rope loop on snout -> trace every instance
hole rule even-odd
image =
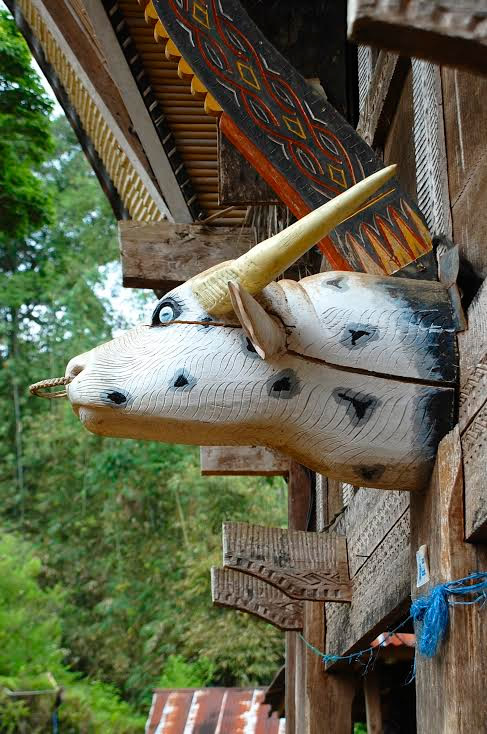
[[[40,381],[29,386],[29,393],[32,395],[43,398],[51,399],[55,399],[67,397],[67,393],[66,390],[51,392],[44,392],[46,389],[60,386],[64,386],[68,384],[72,381],[72,377],[61,377],[57,378],[53,378]]]

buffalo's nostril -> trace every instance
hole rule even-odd
[[[88,362],[84,359],[84,355],[80,356],[76,357],[69,362],[66,369],[65,375],[72,380],[84,370]]]
[[[118,405],[120,405],[126,402],[127,401],[127,397],[122,393],[118,391],[113,391],[108,393],[107,392],[106,398],[112,402]]]

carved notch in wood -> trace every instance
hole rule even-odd
[[[228,523],[223,525],[223,564],[225,568],[233,568],[266,581],[273,585],[292,598],[314,601],[351,602],[351,585],[349,581],[346,541],[346,537],[328,533],[315,533],[239,523]]]
[[[291,598],[275,587],[266,582],[252,576],[230,569],[211,567],[211,578],[212,600],[215,605],[230,608],[249,613],[267,622],[284,631],[299,630],[303,629],[303,602]]]

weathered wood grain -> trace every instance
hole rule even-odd
[[[453,241],[459,245],[461,254],[469,260],[478,274],[483,277],[487,277],[487,255],[485,244],[487,237],[487,214],[483,194],[487,185],[487,149],[484,132],[487,121],[487,112],[485,108],[485,100],[487,93],[487,79],[461,71],[443,68],[441,73],[442,79],[445,129],[447,147],[448,179],[452,211],[453,233]]]
[[[364,99],[357,127],[357,131],[366,142],[373,147],[383,146],[397,106],[408,71],[410,67],[409,59],[381,50],[377,58],[367,93]]]
[[[227,568],[233,568],[265,580],[274,585],[293,598],[310,600],[347,602],[351,601],[351,587],[349,582],[346,543],[346,538],[334,534],[305,532],[238,523],[224,523],[223,528],[223,565]]]
[[[401,515],[352,579],[353,587],[352,603],[348,606],[335,604],[325,604],[328,634],[326,640],[326,652],[333,655],[344,655],[367,646],[375,637],[401,618],[406,612],[409,604],[410,582],[409,551],[409,507]],[[370,518],[364,515],[363,528]],[[326,667],[336,667],[334,663]],[[346,524],[342,520],[341,528]]]
[[[223,134],[218,132],[218,198],[220,206],[239,205],[249,205],[276,204],[280,202],[275,193],[260,175]]]
[[[481,636],[480,627],[485,623],[482,610],[477,606],[451,606],[448,636],[437,655],[431,659],[416,655],[416,685],[418,734],[448,734],[452,732],[463,734],[484,731],[487,720],[487,700],[485,696],[485,677],[487,673],[485,649],[479,644]],[[428,546],[430,582],[417,591],[415,573],[412,574],[411,592],[413,597],[426,594],[436,584],[464,577],[474,570],[480,570],[474,546],[464,542],[463,485],[460,434],[457,427],[443,439],[439,446],[435,470],[428,489],[423,496],[411,494],[411,568],[416,569],[415,552],[423,544]]]
[[[373,670],[369,670],[365,676],[363,682],[366,714],[367,734],[383,734],[383,723],[378,673]]]
[[[234,609],[249,613],[265,621],[282,630],[303,630],[303,602],[292,599],[275,587],[259,579],[232,569],[224,569],[212,567],[211,572],[211,582],[212,600],[215,605]]]
[[[152,223],[144,223],[133,221],[121,221],[119,225],[119,239],[124,286],[157,289],[164,280],[176,283],[187,280],[197,274],[226,260],[233,259],[244,253],[254,244],[252,232],[247,228],[237,230],[231,227],[214,227],[202,225],[174,224],[167,221]]]
[[[384,145],[384,163],[397,163],[401,184],[410,196],[416,198],[417,194],[416,183],[416,170],[414,140],[414,121],[412,75],[411,65],[408,65],[407,75],[403,84],[403,88],[390,125]]]
[[[321,658],[307,647],[303,645],[301,654],[303,659],[304,677],[303,695],[304,703],[304,714],[300,728],[296,734],[320,734],[327,729],[334,734],[349,734],[352,730],[352,704],[356,688],[354,678],[350,675],[326,673]],[[326,633],[324,607],[322,603],[304,601],[304,624],[303,635],[306,640],[320,650],[324,649]]]
[[[470,307],[468,314],[468,330],[458,335],[460,358],[459,425],[463,453],[465,510],[465,538],[473,542],[487,542],[487,495],[485,479],[485,469],[487,462],[487,281],[482,287]]]
[[[276,451],[258,446],[237,446],[227,447],[201,446],[200,451],[200,457],[201,475],[206,476],[288,476],[290,459]]]
[[[355,501],[350,504],[346,517],[346,528],[350,575],[353,579],[359,571],[382,542],[389,532],[409,508],[409,492],[392,491],[385,493],[380,490],[360,488],[357,493]]]
[[[348,0],[348,35],[355,42],[394,50],[403,55],[428,59],[440,64],[465,67],[481,73],[487,73],[487,11],[483,3],[473,1],[460,3],[456,0],[410,0],[406,2],[399,0]]]

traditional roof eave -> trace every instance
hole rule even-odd
[[[143,221],[156,221],[168,216],[169,210],[153,176],[152,171],[137,136],[132,131],[130,119],[116,87],[108,73],[93,42],[85,35],[78,33],[68,38],[69,15],[61,30],[54,21],[41,0],[7,0],[11,11],[17,8],[39,43],[78,115],[83,129],[92,143],[131,217]]]
[[[75,133],[79,143],[89,162],[111,206],[117,220],[128,219],[129,215],[112,181],[102,160],[96,150],[91,140],[84,129],[80,118],[56,72],[47,59],[41,44],[24,17],[14,0],[5,0],[14,16],[16,23],[27,43],[33,56],[44,74]]]

